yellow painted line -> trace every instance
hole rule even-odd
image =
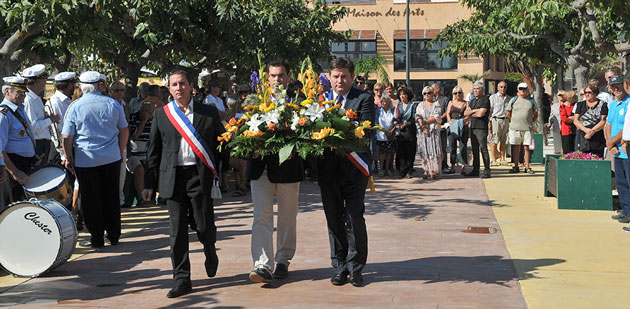
[[[168,212],[165,205],[148,207],[126,208],[122,209],[121,218],[121,238],[132,233],[142,230],[148,226],[161,220],[168,218]],[[93,248],[81,246],[80,243],[89,240],[90,236],[85,226],[83,231],[79,232],[79,236],[77,241],[77,245],[72,255],[68,261],[71,261],[83,256],[95,250]],[[0,293],[15,286],[24,283],[32,278],[17,278],[0,270]]]
[[[484,180],[487,193],[492,203],[495,216],[501,227],[508,249],[513,260],[525,300],[530,308],[629,308],[629,299],[628,280],[630,280],[630,269],[626,266],[630,253],[630,234],[622,231],[622,226],[628,226],[611,219],[612,211],[558,210],[555,197],[543,197],[544,168],[540,165],[533,166],[536,172],[534,176],[522,173],[516,174],[506,174],[508,168],[503,167],[494,169],[496,177]],[[584,190],[588,190],[588,179],[584,179]]]

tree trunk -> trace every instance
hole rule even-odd
[[[587,85],[588,81],[588,76],[590,68],[585,65],[579,64],[574,68],[575,86],[578,91],[578,98],[579,96],[579,91],[581,90]]]
[[[557,75],[556,80],[556,87],[557,87],[556,91],[552,94],[554,97],[554,102],[557,102],[557,96],[556,98],[557,91],[561,90],[565,90],[564,81],[564,74],[566,67],[563,62],[562,64],[557,67],[556,70]]]
[[[137,96],[137,86],[139,78],[141,71],[141,67],[135,65],[129,67],[124,71],[125,89],[125,94],[123,100],[128,103],[132,100],[131,99]]]
[[[544,132],[543,131],[543,104],[548,104],[545,102],[543,102],[544,84],[543,86],[543,66],[536,66],[533,71],[532,81],[534,102],[538,111],[538,116],[535,125],[536,130],[540,133]]]
[[[630,52],[625,52],[621,54],[622,62],[622,69],[624,74],[627,74],[629,72],[630,60]]]

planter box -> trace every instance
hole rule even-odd
[[[557,199],[558,209],[577,209],[600,210],[612,210],[611,175],[610,176],[611,162],[606,160],[562,160],[549,155],[546,166],[545,181],[545,196],[554,195]]]
[[[535,148],[534,151],[531,152],[530,157],[530,163],[537,163],[542,164],[543,162],[543,151],[544,149],[543,134],[538,133],[534,133],[533,136]]]

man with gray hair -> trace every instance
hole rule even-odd
[[[491,164],[507,164],[506,157],[506,147],[509,125],[509,121],[506,114],[506,108],[511,98],[512,97],[506,94],[507,88],[507,83],[504,81],[500,81],[497,86],[497,93],[496,93],[489,97],[490,107],[491,122],[488,127],[491,137]]]
[[[489,154],[487,144],[489,115],[490,104],[488,96],[484,95],[484,84],[481,82],[475,82],[472,89],[474,97],[469,106],[464,112],[464,116],[470,117],[471,139],[471,143],[473,155],[473,170],[464,174],[464,176],[480,176],[480,163],[479,152],[481,152],[484,164],[484,172],[481,176],[481,178],[490,178],[490,165]]]
[[[78,180],[84,221],[91,235],[90,245],[94,248],[100,248],[104,246],[104,231],[107,231],[107,237],[111,245],[118,244],[121,231],[119,189],[120,164],[128,138],[128,130],[123,107],[112,98],[101,94],[98,88],[100,73],[93,71],[87,71],[80,75],[80,85],[83,95],[80,99],[71,104],[66,113],[62,132],[64,153],[66,158],[66,168],[74,172]]]
[[[138,112],[141,104],[148,96],[148,89],[150,85],[148,82],[143,82],[138,86],[137,93],[137,97],[131,99],[129,103],[129,114],[132,114]]]

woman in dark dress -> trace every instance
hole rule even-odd
[[[578,143],[578,149],[585,153],[595,154],[601,158],[604,158],[604,149],[606,145],[603,129],[606,123],[606,119],[608,112],[608,108],[606,102],[601,101],[597,97],[599,90],[595,85],[589,84],[584,88],[585,101],[578,102],[575,113],[574,122],[577,129]]]
[[[394,125],[398,131],[397,144],[397,152],[396,159],[398,164],[400,178],[412,178],[411,174],[416,154],[416,136],[415,113],[418,102],[411,102],[415,95],[410,88],[404,87],[399,90],[399,101],[396,106],[395,113]]]

